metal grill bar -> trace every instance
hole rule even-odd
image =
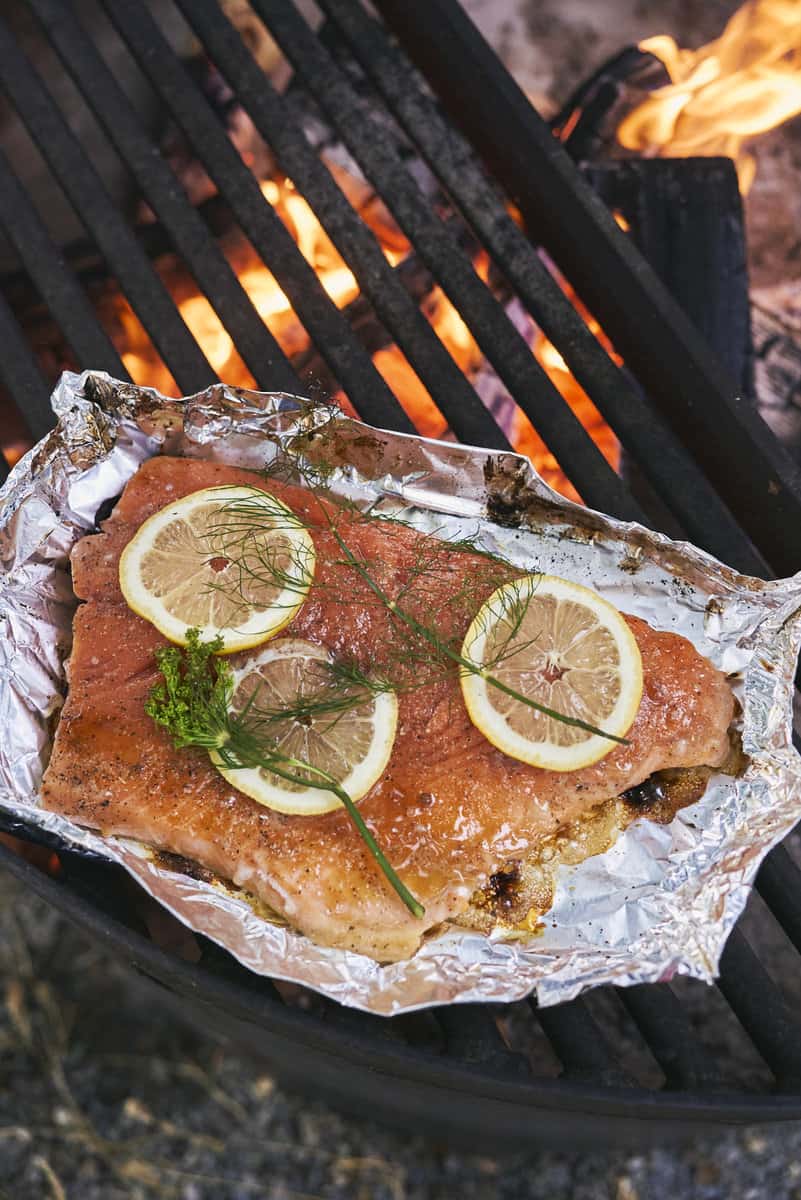
[[[797,1021],[789,1011],[778,989],[740,931],[736,928],[729,937],[721,958],[718,986],[782,1088],[793,1091],[801,1088],[801,1038]]]
[[[322,1018],[326,1024],[334,1027],[346,1035],[363,1038],[366,1034],[380,1044],[393,1046],[406,1045],[397,1019],[389,1019],[349,1007],[317,996],[315,1002],[322,1006]]]
[[[713,1061],[698,1041],[680,1003],[667,984],[619,988],[617,993],[663,1071],[669,1088],[708,1090],[722,1090],[721,1076]]]
[[[756,883],[757,889],[782,927],[797,949],[801,953],[801,872],[784,846],[780,845],[775,847],[764,861],[759,871]]]
[[[100,324],[85,294],[57,248],[2,151],[0,151],[0,221],[33,282],[59,325],[63,334],[80,362],[89,362],[119,378],[129,379],[128,373],[110,339]]]
[[[203,966],[210,969],[218,980],[243,986],[267,1008],[273,1006],[284,1008],[284,1002],[272,980],[263,976],[258,976],[248,971],[243,972],[239,965],[226,950],[201,935],[195,935],[201,947]]]
[[[178,6],[229,81],[235,82],[237,96],[285,171],[304,196],[353,273],[378,316],[426,386],[461,442],[508,450],[509,443],[420,310],[385,257],[374,235],[354,210],[299,129],[289,106],[274,90],[232,26],[215,5],[198,5],[191,0],[177,0]]]
[[[22,333],[4,296],[0,292],[0,343],[3,349],[0,355],[0,373],[12,397],[17,404],[33,438],[38,439],[44,436],[53,423],[52,413],[48,402],[51,389],[44,378],[29,346]],[[1,455],[0,461],[7,473],[7,465]]]
[[[300,381],[198,213],[190,203],[174,173],[145,132],[133,106],[64,0],[28,0],[28,4],[37,16],[88,105],[136,179],[144,195],[177,250],[231,335],[237,350],[262,390],[302,391]],[[87,363],[97,361],[91,353],[81,355]]]
[[[789,575],[801,564],[801,471],[745,398],[739,396],[721,366],[673,298],[585,181],[456,0],[432,0],[425,5],[409,5],[403,0],[376,0],[376,5],[415,63],[422,69],[456,123],[462,127],[523,212],[534,235],[545,244],[673,427],[697,452],[708,475],[753,540],[777,570]],[[732,463],[748,463],[747,471],[732,470]]]
[[[415,248],[462,316],[488,360],[559,461],[576,488],[589,503],[627,519],[639,519],[642,513],[533,356],[530,348],[469,262],[447,229],[430,208],[379,127],[364,110],[346,78],[291,4],[278,0],[253,0],[253,5],[296,70]]]
[[[3,67],[0,83],[41,151],[80,219],[94,239],[156,347],[167,363],[179,387],[184,392],[198,391],[215,381],[216,376],[183,321],[165,288],[130,229],[120,215],[95,169],[5,23],[0,18],[0,57]]]
[[[454,200],[548,338],[558,347],[569,368],[647,476],[658,495],[679,520],[688,535],[724,561],[747,573],[762,574],[766,567],[690,455],[661,416],[648,405],[640,391],[612,361],[543,264],[529,240],[510,217],[498,192],[489,182],[468,143],[445,119],[421,86],[420,78],[400,51],[362,7],[345,0],[319,0],[324,11],[333,20],[361,66],[430,167]]]
[[[526,1062],[521,1055],[514,1053],[508,1049],[499,1031],[490,1008],[482,1003],[439,1008],[435,1012],[435,1016],[445,1035],[446,1051],[451,1055],[469,1064],[478,1065],[508,1075],[523,1077],[529,1073]]]
[[[264,198],[257,182],[241,159],[201,93],[170,48],[149,12],[140,3],[129,0],[103,0],[103,7],[151,83],[167,105],[262,260],[268,265],[326,362],[366,420],[378,425],[390,425],[405,432],[415,432],[412,424],[344,318],[328,296],[312,267],[307,263],[282,222]]]
[[[595,1079],[608,1086],[631,1086],[632,1082],[626,1072],[621,1069],[599,1025],[589,1011],[584,1001],[580,998],[554,1007],[536,1008],[532,1001],[532,1006],[547,1038],[563,1065],[565,1078],[578,1080]]]

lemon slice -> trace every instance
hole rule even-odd
[[[249,487],[227,486],[203,489],[176,500],[145,521],[122,553],[119,570],[120,585],[127,603],[139,615],[150,621],[169,640],[185,646],[188,629],[199,628],[201,641],[223,638],[223,653],[249,648],[270,638],[286,626],[304,602],[313,578],[315,559],[313,539],[292,511],[270,493]]]
[[[387,691],[372,694],[338,679],[326,668],[331,659],[326,650],[303,639],[281,638],[269,644],[234,673],[232,707],[236,714],[247,708],[248,726],[262,739],[284,756],[298,760],[333,776],[354,802],[359,800],[370,790],[386,769],[395,739],[398,707],[395,692]],[[224,768],[218,752],[210,751],[212,762],[235,788],[267,807],[289,814],[304,815],[322,814],[343,806],[333,793],[301,782],[293,782],[263,768]],[[294,766],[291,772],[311,781],[315,776]]]
[[[500,587],[485,603],[470,626],[462,647],[462,655],[484,674],[462,669],[461,686],[470,719],[497,748],[520,761],[555,771],[577,770],[601,759],[618,744],[609,739],[549,717],[487,682],[488,674],[508,688],[559,713],[577,719],[622,738],[633,723],[641,701],[643,684],[641,656],[636,641],[620,612],[591,589],[550,575],[528,575]]]

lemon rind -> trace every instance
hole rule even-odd
[[[226,493],[231,500],[243,496],[263,495],[271,506],[278,506],[297,523],[297,542],[304,547],[308,584],[303,590],[299,579],[297,587],[287,587],[278,595],[269,609],[254,614],[252,618],[238,626],[221,628],[209,623],[199,627],[201,641],[211,641],[220,635],[224,643],[220,653],[226,655],[255,647],[273,638],[291,622],[306,600],[316,566],[316,555],[313,539],[290,508],[271,493],[245,487],[226,485],[197,490],[166,505],[144,521],[122,552],[119,565],[119,582],[126,603],[136,614],[155,626],[162,635],[175,644],[186,646],[188,629],[195,627],[173,616],[141,584],[140,568],[143,557],[152,544],[158,532],[177,517],[183,515],[195,505],[203,503],[213,493]],[[268,620],[269,614],[274,611],[281,614],[276,619]]]
[[[213,765],[233,787],[263,806],[286,815],[301,816],[321,815],[343,808],[342,802],[334,795],[321,789],[310,787],[301,792],[288,792],[267,780],[258,768],[226,768],[220,765],[219,756],[213,749],[209,753]],[[390,760],[396,737],[398,718],[398,701],[394,691],[381,692],[374,698],[375,708],[374,725],[376,732],[369,753],[340,784],[355,803],[361,800],[382,776]],[[305,640],[287,638],[266,646],[263,652],[234,673],[234,688],[249,674],[270,659],[300,656],[327,660],[328,654],[323,648]],[[380,732],[383,736],[380,756],[375,748]]]
[[[597,593],[579,584],[550,575],[528,575],[503,585],[492,594],[476,615],[465,637],[461,654],[479,667],[493,609],[498,613],[505,595],[528,589],[530,595],[537,592],[580,601],[583,596],[589,598],[588,607],[598,614],[606,614],[605,626],[614,637],[620,651],[622,683],[620,700],[611,714],[596,724],[619,737],[625,736],[634,721],[641,702],[643,686],[641,655],[635,638],[619,611]],[[465,706],[471,721],[494,746],[509,756],[530,765],[558,772],[572,771],[593,765],[612,751],[618,743],[597,735],[590,735],[587,740],[570,747],[556,746],[549,742],[529,740],[509,726],[506,720],[491,704],[489,694],[492,687],[480,674],[463,668],[459,676]]]

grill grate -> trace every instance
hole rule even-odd
[[[477,276],[468,258],[430,208],[392,148],[381,136],[381,129],[359,103],[344,74],[290,5],[259,0],[253,5],[347,147],[433,275],[459,311],[481,349],[522,410],[537,423],[544,440],[588,502],[629,520],[641,515],[622,484],[532,354],[529,346],[486,285]]]
[[[300,383],[205,224],[193,207],[186,202],[178,181],[168,164],[162,159],[142,125],[137,112],[90,39],[69,9],[53,0],[36,0],[32,7],[91,110],[130,169],[144,195],[179,254],[236,341],[239,352],[261,387],[269,380],[280,382],[271,386],[293,390]]]
[[[0,20],[0,59],[3,63],[2,85],[74,208],[78,213],[138,314],[154,344],[165,359],[176,365],[172,373],[180,387],[189,391],[201,390],[215,380],[215,376],[203,353],[180,317],[171,298],[133,232],[120,213],[91,161],[16,41],[6,23]]]
[[[708,546],[712,526],[719,558],[735,563],[741,555],[741,569],[760,573],[764,566],[743,547],[741,534],[727,510],[658,412],[645,409],[640,391],[604,350],[532,249],[531,243],[507,213],[501,196],[488,182],[471,148],[456,130],[447,124],[436,105],[421,88],[419,79],[396,52],[383,31],[359,7],[340,0],[325,0],[323,7],[332,18],[363,69],[451,196],[550,341],[562,348],[566,364],[609,423],[613,423],[623,446],[639,461],[646,463],[649,482],[694,539],[704,537]],[[699,522],[699,510],[707,514],[703,529]]]
[[[0,220],[26,269],[45,302],[54,315],[68,343],[81,361],[96,361],[102,369],[119,378],[128,379],[128,373],[108,336],[101,327],[84,292],[69,269],[62,264],[60,253],[35,209],[30,205],[25,190],[12,171],[8,161],[0,151]],[[50,412],[42,415],[42,432],[50,425]]]
[[[434,0],[421,11],[398,0],[378,0],[377,8],[389,20],[458,123],[466,130],[539,236],[597,317],[662,413],[691,446],[710,479],[775,569],[790,575],[801,560],[801,471],[737,390],[681,309],[612,219],[610,213],[555,144],[551,134],[455,0]],[[731,470],[732,460],[751,464],[745,480]]]
[[[411,242],[417,258],[454,304],[497,374],[588,503],[622,517],[658,523],[605,460],[538,363],[491,288],[475,274],[461,216],[506,282],[566,360],[670,514],[694,540],[741,569],[763,575],[801,564],[801,482],[797,469],[726,380],[687,320],[559,148],[452,0],[430,0],[426,7],[377,2],[448,106],[458,94],[469,141],[450,124],[407,57],[354,0],[322,0],[325,36],[316,35],[287,0],[252,0],[295,72],[292,94],[281,95],[271,86],[215,0],[176,0],[177,7],[340,252],[385,333],[399,346],[459,440],[503,449],[509,441],[417,306],[408,272],[391,264],[299,127],[297,93],[324,114]],[[739,931],[724,953],[719,992],[776,1082],[772,1093],[734,1092],[726,1064],[706,1043],[686,1005],[668,985],[610,991],[629,1039],[650,1059],[660,1086],[647,1090],[620,1054],[620,1031],[590,997],[546,1011],[515,1005],[515,1020],[548,1050],[543,1064],[493,1006],[451,1007],[415,1024],[364,1017],[314,997],[309,1013],[288,1006],[271,983],[251,976],[208,942],[199,967],[175,962],[147,942],[132,920],[123,882],[113,872],[66,854],[64,879],[56,883],[2,850],[7,867],[175,992],[199,1020],[267,1045],[272,1060],[289,1081],[340,1072],[329,1093],[342,1101],[341,1059],[352,1065],[351,1090],[375,1088],[369,1072],[392,1080],[393,1100],[376,1096],[376,1112],[417,1120],[421,1104],[440,1132],[453,1124],[521,1145],[531,1138],[534,1118],[547,1135],[574,1115],[602,1114],[617,1135],[653,1114],[689,1131],[706,1122],[801,1116],[801,1029],[774,981]],[[106,15],[211,178],[240,228],[283,288],[319,356],[367,421],[407,431],[414,427],[357,334],[327,294],[144,3],[139,0],[101,0]],[[67,0],[25,1],[152,210],[161,230],[215,310],[260,388],[305,391],[303,379],[267,329],[208,227]],[[182,391],[198,391],[216,378],[147,255],[143,239],[117,205],[6,22],[0,19],[0,84]],[[125,377],[125,369],[77,279],[6,159],[0,156],[0,225],[80,365]],[[1,376],[37,438],[49,428],[48,385],[9,304],[0,296]],[[506,208],[504,194],[484,173],[482,154],[627,358],[622,370],[586,327]],[[801,951],[801,876],[786,848],[777,848],[759,873],[758,889],[793,945]],[[401,129],[451,200],[447,214],[420,189],[375,113]],[[356,63],[373,89],[369,109],[351,82]],[[548,1054],[560,1064],[561,1081],[550,1078]]]

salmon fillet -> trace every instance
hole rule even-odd
[[[145,715],[143,705],[158,676],[153,652],[165,639],[125,605],[118,583],[119,554],[144,520],[176,498],[206,487],[233,483],[261,487],[280,497],[308,524],[315,542],[318,567],[310,596],[284,634],[310,640],[370,667],[377,647],[393,646],[398,624],[345,564],[323,516],[322,501],[309,492],[226,465],[165,457],[151,458],[131,479],[103,531],[80,540],[72,554],[74,590],[81,601],[74,619],[74,646],[68,666],[69,689],[43,785],[44,806],[104,833],[130,836],[198,863],[255,894],[313,940],[391,961],[411,956],[427,930],[460,913],[492,873],[592,806],[633,786],[661,768],[719,764],[726,758],[734,701],[726,679],[686,640],[626,616],[642,653],[645,692],[628,740],[596,764],[572,773],[553,773],[515,761],[493,747],[468,719],[454,668],[418,690],[400,691],[397,740],[385,773],[360,804],[362,814],[396,870],[426,908],[424,919],[413,917],[390,887],[343,810],[312,817],[279,814],[234,791],[201,750],[175,750],[168,735]],[[471,616],[451,600],[462,588],[485,585],[480,604],[512,570],[468,551],[443,550],[443,543],[408,528],[337,510],[337,529],[392,594],[405,585],[404,605],[428,622],[438,612],[441,631],[462,637]],[[235,666],[259,650],[232,656]],[[425,556],[435,569],[418,569]]]

